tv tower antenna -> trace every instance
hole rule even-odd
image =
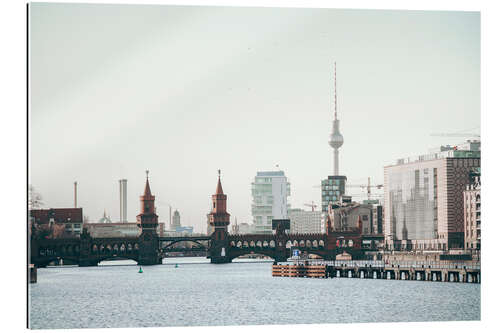
[[[337,117],[337,101],[336,78],[336,62],[334,62],[334,118],[333,122],[332,131],[330,135],[329,142],[330,146],[334,149],[334,171],[333,175],[338,177],[339,173],[339,149],[343,144],[344,141],[339,129],[339,121]]]

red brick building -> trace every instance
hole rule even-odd
[[[39,225],[45,225],[50,227],[52,225],[64,225],[65,231],[66,233],[75,234],[80,234],[82,229],[83,221],[83,212],[82,208],[53,208],[49,209],[34,209],[29,212],[31,221],[29,222]]]

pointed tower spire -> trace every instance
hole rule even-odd
[[[146,183],[144,195],[140,197],[140,212],[137,216],[137,225],[140,229],[138,259],[138,264],[143,265],[152,265],[161,263],[161,260],[158,237],[158,216],[156,213],[155,200],[155,196],[151,194],[151,190],[149,184],[149,171],[146,169]]]
[[[155,197],[156,196],[152,195],[149,183],[149,170],[146,170],[146,183],[144,193],[140,198],[141,206],[141,214],[154,214],[155,210],[154,201],[155,203]]]
[[[218,182],[216,190],[216,195],[220,194],[224,194],[223,191],[221,183],[220,176],[221,172],[219,168],[218,173]]]
[[[146,183],[144,193],[144,197],[152,196],[150,187],[149,182],[149,170],[146,170],[146,178],[147,176]]]

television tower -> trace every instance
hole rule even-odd
[[[330,135],[329,142],[330,146],[334,149],[334,171],[333,175],[338,177],[339,173],[339,149],[344,143],[343,137],[340,133],[339,128],[339,121],[337,118],[337,103],[336,80],[336,61],[334,64],[334,118],[333,122],[332,131]]]

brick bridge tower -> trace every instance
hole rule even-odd
[[[326,238],[325,248],[326,252],[332,254],[328,257],[323,258],[325,259],[330,260],[335,260],[336,242],[337,239],[334,233],[334,214],[331,202],[328,207],[328,212],[326,217],[325,226]]]
[[[227,263],[231,261],[228,257],[229,242],[228,239],[228,226],[230,222],[230,215],[226,210],[226,205],[227,197],[223,192],[220,177],[220,170],[218,170],[219,175],[216,193],[212,197],[213,204],[211,213],[209,214],[210,224],[214,229],[211,238],[210,253],[211,263]]]
[[[156,214],[155,203],[154,205],[155,197],[151,193],[148,175],[150,171],[146,170],[146,183],[144,193],[144,195],[140,196],[140,213],[137,217],[137,226],[141,229],[141,233],[139,237],[139,253],[138,264],[143,265],[152,265],[161,263],[161,258],[159,254],[159,243],[157,231],[158,223],[158,217]]]

